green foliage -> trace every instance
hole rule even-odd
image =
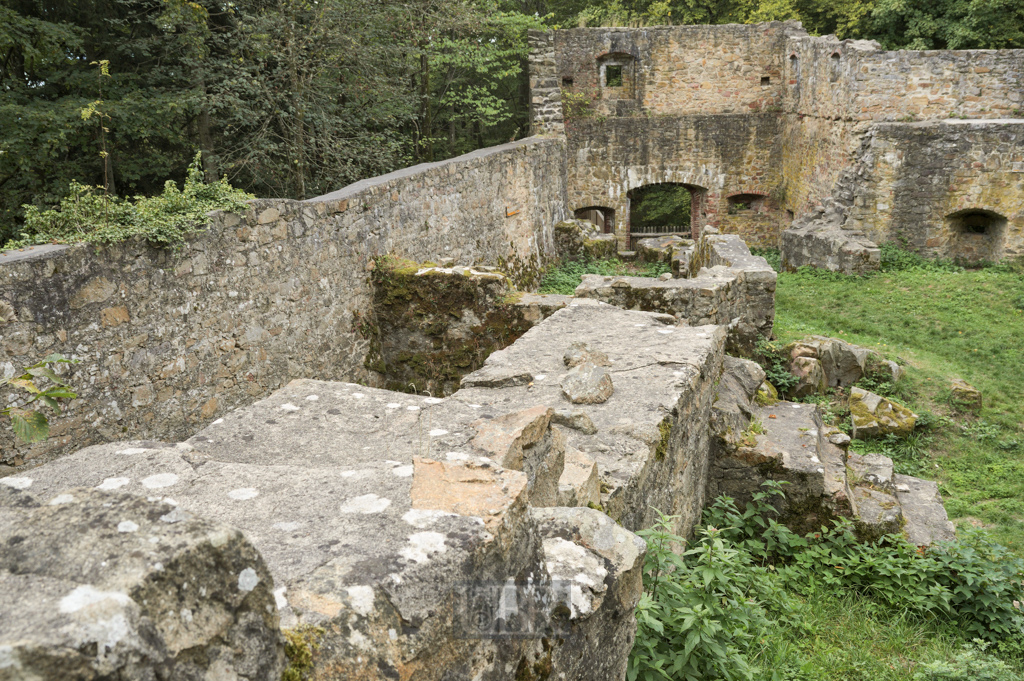
[[[202,229],[206,222],[208,212],[220,209],[231,211],[242,210],[251,196],[234,188],[224,179],[209,184],[204,182],[201,166],[201,154],[197,153],[182,190],[168,179],[162,194],[152,197],[136,196],[134,201],[126,201],[73,181],[70,195],[61,200],[59,208],[41,211],[34,206],[26,206],[26,219],[21,238],[6,245],[5,249],[20,248],[34,244],[92,242],[114,243],[134,237],[142,237],[152,243],[167,246],[181,241],[189,234]]]
[[[684,185],[674,184],[655,184],[636,189],[631,192],[630,213],[630,226],[635,228],[674,226],[690,227],[691,193]]]
[[[890,49],[911,49],[922,50],[1007,49],[1024,47],[1024,5],[1016,0],[877,0],[871,14],[870,34]]]
[[[720,497],[706,510],[696,540],[689,545],[669,531],[673,519],[665,517],[642,534],[648,543],[643,596],[637,612],[639,630],[629,666],[629,679],[883,679],[870,662],[851,664],[849,669],[837,670],[835,653],[819,650],[823,630],[856,612],[860,626],[875,626],[867,618],[879,618],[890,623],[900,659],[909,647],[923,647],[916,674],[1013,672],[1011,666],[983,652],[992,641],[998,655],[1012,655],[1024,642],[1024,614],[1013,604],[1024,596],[1024,563],[977,531],[964,533],[959,540],[922,551],[893,535],[870,544],[857,543],[847,521],[801,537],[777,522],[773,500],[783,495],[779,483],[768,482],[742,512],[729,497]],[[854,641],[859,632],[840,627],[840,644],[851,658],[867,645]],[[987,642],[971,645],[969,656],[946,644],[949,633],[964,643],[974,638]],[[890,662],[884,678],[911,680],[914,661],[894,673]],[[912,676],[916,680],[972,677]],[[914,639],[923,636],[923,627],[943,627],[927,631],[928,641]],[[821,623],[822,612],[833,621]]]
[[[304,681],[313,669],[313,654],[320,648],[320,641],[325,633],[324,629],[308,625],[301,625],[295,628],[284,630],[285,642],[285,652],[288,664],[281,677],[281,681]]]
[[[799,379],[789,372],[789,360],[782,352],[778,343],[759,337],[755,347],[756,355],[759,359],[759,363],[766,372],[766,380],[772,384],[781,395],[795,387]]]
[[[545,273],[540,283],[539,292],[546,294],[550,293],[572,295],[576,288],[582,281],[582,277],[587,274],[595,274],[607,276],[630,276],[657,277],[669,271],[667,263],[629,263],[616,259],[604,260],[575,261],[569,260],[560,262]]]
[[[990,645],[978,638],[969,643],[965,643],[961,652],[951,661],[939,660],[924,664],[914,674],[914,681],[1020,681],[1021,678],[1007,663],[985,652]]]
[[[45,440],[49,434],[49,422],[42,410],[30,409],[29,405],[38,403],[53,410],[59,416],[61,412],[60,401],[75,399],[77,395],[66,381],[55,372],[55,367],[66,364],[77,364],[80,360],[68,359],[59,354],[51,354],[42,360],[23,369],[21,373],[8,378],[0,378],[0,386],[9,385],[26,393],[28,397],[22,405],[13,404],[0,410],[0,414],[8,416],[11,420],[15,436],[27,443]],[[40,379],[45,379],[49,384],[39,384]]]
[[[752,255],[765,258],[765,259],[775,272],[781,272],[781,254],[778,248],[761,248],[755,247],[750,249]]]
[[[677,554],[671,547],[685,545],[685,539],[669,532],[674,517],[662,516],[654,527],[639,533],[649,543],[644,572],[644,591],[637,609],[638,633],[627,671],[627,679],[647,681],[658,679],[696,681],[704,679],[752,680],[757,678],[756,656],[762,640],[771,634],[774,624],[773,611],[789,612],[796,607],[764,568],[754,565],[748,553],[731,546],[717,529],[708,526],[700,531],[701,540],[692,547]]]
[[[223,5],[209,0],[124,0],[45,6],[26,0],[6,0],[0,8],[0,161],[0,244],[21,232],[26,203],[45,211],[69,193],[72,179],[122,196],[159,194],[166,179],[184,182],[192,149],[201,148],[207,182],[227,174],[234,185],[262,196],[306,198],[419,161],[436,160],[527,135],[529,106],[526,83],[526,30],[543,24],[532,8],[505,0],[471,0],[465,3],[332,0],[244,0]]]

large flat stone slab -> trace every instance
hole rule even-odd
[[[241,530],[263,556],[275,586],[274,596],[283,627],[310,626],[318,643],[313,678],[514,678],[521,669],[555,668],[573,678],[592,672],[602,678],[622,676],[634,629],[633,609],[640,592],[641,545],[632,533],[617,527],[613,544],[590,541],[600,522],[585,514],[562,516],[556,526],[539,520],[532,512],[558,503],[568,439],[577,431],[552,426],[556,407],[566,407],[555,379],[539,391],[527,383],[514,390],[477,388],[444,400],[339,383],[298,380],[252,406],[225,415],[185,443],[129,442],[91,447],[32,471],[31,482],[14,482],[43,497],[81,486],[167,500],[182,512],[215,519]],[[699,381],[711,382],[722,344],[722,332],[668,328],[657,315],[626,312],[593,303],[562,311],[548,342],[559,340],[566,324],[578,333],[609,332],[625,320],[648,330],[651,346],[628,360],[620,350],[622,394],[631,400],[607,403],[623,411],[611,422],[611,409],[588,416],[610,433],[623,420],[628,430],[657,425],[683,408],[699,423],[699,411],[679,402],[681,395],[695,401]],[[506,609],[506,590],[541,604],[537,630],[510,636],[509,612],[488,613],[493,627],[480,629],[473,606],[478,590]],[[610,441],[655,455],[660,440],[645,429],[642,437],[614,432]],[[636,492],[652,492],[658,477],[645,486],[627,475],[632,520],[649,512]],[[682,463],[683,439],[689,437],[700,452],[699,432],[694,436],[677,427],[671,454],[658,460]],[[589,475],[579,485],[578,500],[594,498]],[[625,417],[639,405],[656,411],[637,420]],[[620,345],[637,333],[635,326],[612,335]],[[534,384],[546,381],[534,366],[525,366]],[[550,358],[560,364],[566,348],[559,346]],[[586,450],[612,449],[595,440]],[[690,504],[698,511],[703,497],[698,492]],[[634,545],[624,553],[614,548],[615,542]],[[656,373],[659,386],[646,396]]]

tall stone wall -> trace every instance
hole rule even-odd
[[[0,431],[0,466],[50,458],[75,448],[125,437],[169,439],[187,437],[228,410],[252,402],[298,377],[374,381],[374,375],[363,367],[370,334],[364,329],[372,298],[367,267],[373,257],[387,253],[419,261],[451,257],[459,264],[494,263],[527,286],[554,250],[552,226],[565,217],[564,141],[532,138],[438,163],[423,165],[365,181],[310,201],[258,200],[241,215],[212,213],[209,227],[173,251],[155,249],[137,242],[108,246],[45,247],[0,257],[0,370],[5,376],[56,351],[82,361],[71,369],[70,380],[80,396],[54,424],[50,440],[29,447],[15,442],[9,426]],[[5,406],[17,396],[9,391],[0,396]]]
[[[993,260],[1024,255],[1024,121],[953,120],[908,124],[880,124],[873,127],[858,164],[858,182],[852,185],[853,195],[845,227],[864,231],[875,242],[898,240],[927,255],[970,260]],[[984,232],[974,232],[957,217],[973,210],[993,218]]]
[[[599,113],[610,114],[640,110],[656,114],[746,113],[767,110],[781,106],[784,89],[781,82],[783,55],[788,35],[807,35],[795,22],[774,22],[754,25],[685,26],[639,28],[581,28],[554,32],[558,74],[564,88],[572,92],[596,95]],[[602,68],[608,64],[623,66],[623,85],[610,88],[602,78]]]
[[[884,51],[873,41],[836,40],[832,35],[819,38],[793,37],[787,44],[785,110],[799,114],[860,121],[941,119],[955,117],[998,118],[1010,115],[1024,107],[1024,50],[911,51]]]
[[[1021,150],[1003,120],[1024,110],[1024,50],[972,51],[883,51],[876,42],[808,36],[797,22],[751,25],[570,29],[532,38],[544,46],[545,88],[542,99],[552,111],[561,107],[570,148],[568,190],[571,209],[599,208],[614,213],[614,228],[622,248],[628,243],[631,189],[670,181],[690,185],[694,200],[692,219],[697,230],[706,223],[743,237],[753,245],[777,245],[779,235],[794,219],[818,210],[824,201],[848,206],[853,198],[839,180],[861,162],[863,146],[879,136],[892,136],[891,126],[938,120],[985,119],[1004,129],[968,143],[972,157],[946,157],[940,165],[961,167],[955,187],[940,201],[937,195],[927,201],[998,212],[1014,227],[1010,213],[980,204],[1004,204],[1015,194],[1001,190],[1000,200],[990,199],[993,187],[1012,187],[1016,180],[1008,146]],[[917,207],[917,223],[893,216],[901,231],[915,231],[910,242],[926,252],[986,249],[970,245],[934,246],[946,213]],[[894,193],[899,185],[925,180],[941,188],[938,176],[903,167],[877,177],[875,192]],[[921,146],[946,144],[938,128],[907,128]],[[859,215],[857,220],[887,225],[890,217],[883,208],[878,216]],[[980,161],[978,156],[1010,161],[1003,165]],[[889,239],[888,227],[873,232]],[[885,132],[874,129],[884,121]]]

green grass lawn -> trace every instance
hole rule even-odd
[[[812,334],[833,336],[874,349],[906,365],[905,384],[900,393],[907,405],[920,414],[928,412],[945,417],[921,437],[928,455],[908,472],[940,481],[947,512],[956,523],[968,522],[989,529],[994,539],[1024,556],[1024,274],[1007,266],[972,270],[926,266],[919,268],[880,272],[867,277],[851,277],[807,270],[780,274],[776,298],[776,334],[783,343]],[[949,403],[949,382],[958,376],[984,392],[984,407],[979,416],[957,413]]]

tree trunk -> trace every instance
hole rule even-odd
[[[220,179],[214,151],[211,117],[209,111],[207,89],[204,81],[200,81],[199,85],[203,94],[203,102],[197,121],[200,149],[202,153],[202,160],[206,183],[212,183]]]

